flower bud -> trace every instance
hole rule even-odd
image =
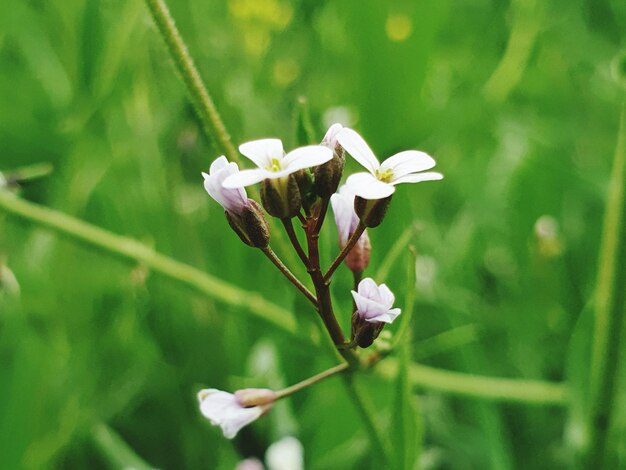
[[[225,210],[225,215],[230,226],[244,243],[252,247],[260,248],[264,248],[268,246],[270,237],[269,227],[259,203],[249,198],[246,205],[238,215]]]
[[[273,390],[267,389],[259,389],[252,388],[248,389],[237,390],[234,395],[236,400],[241,406],[246,407],[261,406],[272,405],[276,400],[276,394]]]
[[[273,216],[282,219],[291,218],[297,215],[301,206],[301,198],[299,189],[296,178],[292,173],[291,175],[277,179],[267,179],[262,182],[261,189],[261,198],[263,206],[268,213]]]
[[[324,145],[333,150],[333,158],[327,162],[314,168],[314,189],[316,194],[323,198],[327,198],[336,192],[342,175],[345,163],[344,150],[337,142],[337,135],[343,127],[341,124],[333,124],[328,130],[322,141],[321,145]]]
[[[369,263],[371,247],[370,240],[366,230],[364,231],[357,242],[347,255],[344,261],[347,267],[354,273],[362,273],[367,267]]]
[[[338,229],[339,239],[339,245],[343,249],[357,228],[359,223],[359,219],[354,209],[354,202],[355,198],[354,193],[345,185],[339,189],[339,192],[332,195],[331,200],[335,221]],[[366,230],[364,231],[357,242],[347,255],[344,261],[350,270],[356,273],[361,273],[366,269],[369,263],[371,247],[369,237]]]
[[[371,346],[376,338],[377,338],[384,327],[384,323],[380,322],[372,323],[365,320],[359,315],[358,311],[355,311],[352,316],[352,336],[353,340],[359,347],[364,348]]]
[[[383,220],[392,198],[392,195],[381,199],[365,199],[358,196],[355,197],[354,208],[356,213],[361,221],[368,227],[377,227]]]

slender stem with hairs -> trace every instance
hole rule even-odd
[[[318,308],[318,303],[316,298],[296,277],[278,257],[269,246],[262,249],[263,252],[267,257],[296,288],[302,292],[309,301],[313,304],[316,309]]]
[[[276,392],[276,399],[278,399],[291,395],[319,382],[331,376],[344,371],[350,367],[348,363],[345,362],[309,378],[290,386]]]
[[[308,258],[301,245],[294,230],[293,224],[291,219],[287,218],[288,219],[282,219],[282,222],[288,236],[288,237],[296,252],[306,268],[308,268],[310,263]]]
[[[332,263],[327,272],[323,277],[324,281],[328,282],[332,276],[334,272],[345,258],[357,242],[367,227],[361,222],[360,222],[356,229],[344,247],[339,254]]]

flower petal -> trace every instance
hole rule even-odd
[[[232,439],[242,427],[259,418],[263,413],[263,407],[258,407],[243,408],[237,402],[234,395],[226,392],[215,389],[206,389],[198,392],[198,397],[202,414],[209,419],[212,424],[220,426],[226,438]]]
[[[337,135],[337,140],[344,149],[359,163],[367,169],[370,173],[374,174],[376,170],[380,168],[380,164],[375,156],[373,152],[361,136],[353,130],[348,128],[343,128]]]
[[[223,188],[222,183],[227,177],[238,173],[238,168],[237,164],[233,162],[229,163],[225,157],[221,156],[212,163],[210,169],[210,174],[202,173],[204,180],[204,186],[209,195],[214,199],[226,210],[233,213],[240,214],[244,207],[248,204],[246,191],[242,188],[230,189]]]
[[[321,144],[329,147],[333,150],[337,142],[337,136],[339,132],[344,128],[340,123],[335,123],[330,126],[322,140]]]
[[[384,183],[368,173],[355,173],[357,174],[350,175],[346,181],[346,184],[356,195],[365,199],[381,199],[390,196],[396,189],[390,184]]]
[[[371,320],[379,317],[387,313],[388,309],[381,304],[375,301],[365,297],[354,291],[351,291],[353,297],[357,308],[358,313],[360,317],[366,320]]]
[[[426,170],[433,168],[436,164],[435,160],[427,154],[423,152],[412,150],[400,152],[388,158],[381,164],[380,171],[383,172],[388,169],[392,171],[394,180],[401,177],[409,174]]]
[[[271,167],[271,160],[276,159],[281,160],[284,155],[283,145],[280,139],[271,139],[261,139],[248,142],[240,145],[239,150],[242,154],[251,160],[260,168],[267,169]]]
[[[274,173],[261,168],[256,168],[258,169],[243,170],[226,178],[221,185],[225,188],[239,188],[251,185],[263,181],[263,180],[271,177]]]
[[[365,318],[365,321],[372,322],[377,322],[392,323],[395,319],[401,312],[401,309],[395,308],[388,311],[378,316],[370,318]]]
[[[350,206],[342,195],[336,193],[331,196],[331,199],[330,199],[334,215],[335,221],[338,231],[341,248],[345,246],[349,237],[350,227],[352,218],[352,214],[355,210]]]
[[[281,165],[284,170],[289,170],[290,174],[298,170],[315,166],[322,164],[332,159],[334,153],[328,147],[320,145],[312,145],[310,146],[300,147],[288,153],[282,160]]]
[[[416,183],[426,181],[434,181],[443,179],[443,174],[436,172],[426,172],[420,173],[411,174],[398,178],[391,182],[392,185],[395,185],[403,183]]]
[[[378,291],[380,298],[381,303],[388,308],[392,307],[395,301],[395,297],[387,285],[383,283],[378,287]]]
[[[358,293],[363,296],[370,299],[378,301],[380,297],[377,285],[373,279],[368,277],[361,280],[358,285]]]

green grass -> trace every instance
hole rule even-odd
[[[407,2],[314,2],[279,0],[169,1],[172,14],[235,144],[272,135],[295,147],[300,96],[306,96],[318,140],[334,115],[360,131],[381,158],[412,147],[434,155],[444,181],[399,187],[383,226],[369,231],[373,249],[368,275],[380,275],[397,295],[399,305],[413,304],[409,344],[401,343],[401,354],[381,362],[379,372],[358,378],[359,391],[366,392],[391,443],[398,467],[419,455],[421,468],[571,468],[587,448],[587,398],[600,241],[624,93],[623,66],[626,10],[619,1]],[[284,387],[335,364],[322,344],[312,312],[261,253],[242,245],[226,224],[221,210],[204,191],[200,174],[220,152],[209,139],[144,2],[0,1],[0,172],[43,162],[53,165],[52,174],[26,182],[18,195],[29,201],[21,215],[5,192],[0,196],[0,460],[5,468],[99,468],[142,467],[231,469],[245,456],[262,456],[267,446],[287,434],[295,434],[304,445],[307,468],[367,468],[375,462],[365,429],[341,379],[332,379],[280,403],[270,414],[229,442],[198,413],[195,394],[200,388]],[[606,451],[616,469],[626,464],[623,367],[618,367]],[[341,266],[331,286],[343,327],[349,326],[351,275]],[[338,249],[331,216],[322,233],[323,264],[327,266]],[[273,237],[273,248],[301,275],[281,238]],[[415,288],[406,272],[411,244],[417,255]],[[401,421],[398,410],[418,411],[421,422]],[[88,223],[85,237],[76,234],[77,219]],[[92,226],[102,228],[100,243],[94,247]],[[408,356],[418,363],[399,375]],[[125,248],[114,254],[106,241]],[[298,328],[312,333],[298,341]]]

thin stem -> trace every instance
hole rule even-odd
[[[342,250],[332,263],[327,272],[323,277],[324,282],[328,282],[332,276],[334,272],[345,258],[357,242],[367,227],[361,222],[360,222],[355,231],[350,238]]]
[[[324,222],[327,212],[330,199],[328,198],[324,198],[326,199],[323,199],[321,204],[320,211],[316,219],[316,221],[314,229],[314,233],[319,234],[321,230],[321,228]]]
[[[205,132],[210,139],[214,139],[221,151],[232,161],[240,163],[239,156],[232,142],[221,117],[203,82],[201,77],[190,55],[187,47],[178,30],[166,4],[163,0],[146,0],[146,3],[175,63],[177,69],[184,81],[194,107],[203,125]]]
[[[295,276],[282,262],[269,246],[262,249],[263,252],[290,282],[303,293],[308,300],[313,304],[316,309],[318,308],[318,303],[316,298]]]
[[[4,180],[8,186],[21,183],[48,176],[53,170],[53,166],[49,163],[39,163],[18,168],[4,173],[0,173],[0,181]]]
[[[383,468],[387,468],[387,466],[391,461],[391,447],[389,442],[377,423],[375,409],[368,395],[361,390],[356,382],[353,374],[346,374],[343,376],[347,391],[351,397],[351,401],[355,406],[361,418],[367,429],[368,435],[376,451],[376,455],[380,457],[383,461]]]
[[[305,267],[309,268],[309,260],[300,243],[294,230],[293,224],[291,219],[287,218],[288,219],[281,219],[290,241]]]
[[[590,378],[590,401],[588,421],[589,446],[586,457],[586,468],[606,468],[611,467],[608,442],[615,401],[617,375],[620,368],[620,345],[626,307],[626,220],[626,102],[622,111],[618,138],[604,219],[598,274],[595,309],[595,319]]]
[[[315,219],[310,219],[306,232],[307,236],[308,256],[310,264],[308,270],[315,288],[316,294],[318,301],[319,312],[326,328],[336,346],[345,344],[345,338],[334,314],[330,292],[329,283],[325,282],[321,271],[318,241],[320,235],[314,232],[315,223]]]
[[[298,212],[297,216],[303,227],[305,227],[307,223],[306,217],[300,212]]]
[[[295,384],[276,392],[276,400],[291,395],[317,383],[331,376],[344,371],[348,369],[351,366],[346,362],[345,362]]]

